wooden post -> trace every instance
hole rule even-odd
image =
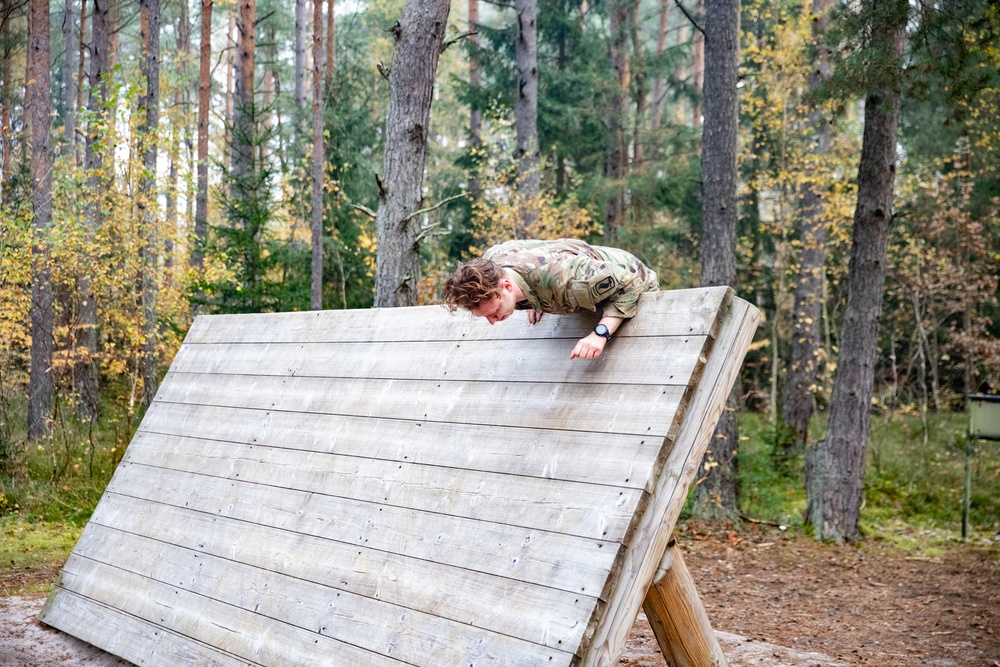
[[[726,667],[727,663],[691,577],[674,540],[670,541],[661,563],[660,567],[644,600],[643,607],[665,659],[671,667]]]

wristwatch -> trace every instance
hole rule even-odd
[[[600,322],[594,329],[594,333],[605,338],[610,342],[612,335],[607,326]]]

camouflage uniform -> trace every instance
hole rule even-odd
[[[630,253],[619,249],[590,245],[582,241],[570,239],[561,239],[553,241],[531,240],[516,240],[492,247],[484,253],[484,257],[513,272],[514,281],[527,298],[516,305],[519,310],[529,309],[549,313],[568,313],[583,309],[597,312],[600,305],[602,317],[631,318],[636,315],[639,296],[644,292],[658,290],[658,280],[656,274]]]

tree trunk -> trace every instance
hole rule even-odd
[[[640,34],[640,18],[641,10],[639,0],[633,0],[631,8],[631,36],[633,48],[633,66],[632,66],[635,96],[635,119],[633,133],[632,170],[642,172],[644,169],[644,131],[648,94],[645,67],[645,60],[643,56],[643,44]]]
[[[51,222],[51,189],[52,183],[49,115],[51,110],[50,87],[50,46],[49,27],[50,13],[48,0],[31,0],[28,5],[28,25],[29,41],[26,59],[26,93],[25,102],[30,120],[31,161],[33,224],[36,231],[36,239],[44,239]],[[48,434],[52,400],[53,313],[50,275],[44,243],[35,243],[32,248],[31,350],[27,428],[29,440],[40,440]]]
[[[167,281],[170,281],[174,262],[174,238],[179,228],[179,218],[178,203],[180,187],[179,178],[179,165],[181,158],[181,131],[188,117],[186,103],[188,90],[186,73],[190,47],[190,32],[188,8],[188,0],[180,0],[180,12],[178,29],[176,62],[179,80],[174,90],[174,112],[171,119],[171,136],[169,152],[169,173],[166,191],[165,219],[167,232],[164,236],[163,244],[164,267]]]
[[[609,152],[606,157],[605,174],[608,181],[608,197],[605,204],[604,243],[612,246],[617,244],[620,231],[624,224],[626,205],[625,179],[627,174],[626,120],[630,79],[630,66],[627,49],[629,27],[628,20],[628,0],[614,0],[609,12],[610,48],[610,58],[616,74],[616,85],[612,88],[608,121],[609,135]]]
[[[232,125],[234,121],[234,81],[236,65],[235,53],[238,47],[236,40],[236,16],[235,12],[229,12],[228,19],[225,88],[225,123],[223,144],[224,148],[224,163],[232,169],[233,156],[232,149],[233,138]]]
[[[537,126],[538,85],[537,50],[537,0],[514,0],[518,23],[518,33],[515,46],[518,75],[518,91],[515,109],[515,119],[517,140],[515,157],[518,165],[518,188],[520,199],[519,221],[516,231],[516,238],[525,238],[538,217],[538,198],[540,182],[539,163],[540,156]]]
[[[310,306],[312,310],[320,310],[324,307],[322,301],[323,283],[323,185],[325,161],[325,154],[323,136],[323,116],[322,93],[323,71],[323,23],[322,0],[313,0],[314,5],[313,22],[313,66],[312,89],[312,180],[311,203],[312,210],[311,231],[311,293]]]
[[[706,46],[707,36],[695,28],[692,43],[693,56],[692,61],[692,79],[694,94],[694,103],[692,113],[692,127],[701,127],[703,120],[703,101],[706,96],[704,85],[706,70]],[[701,15],[703,9],[705,13],[705,27],[708,31],[708,11],[707,4],[701,0],[696,3],[696,16]]]
[[[392,29],[395,46],[390,78],[390,99],[386,127],[383,175],[379,183],[379,207],[376,218],[378,240],[375,307],[411,306],[416,304],[420,267],[419,244],[420,221],[412,216],[421,204],[428,131],[436,70],[442,47],[450,5],[449,0],[407,0],[400,19]]]
[[[478,104],[474,102],[470,108],[469,130],[473,166],[470,174],[468,192],[471,198],[476,201],[481,195],[478,167],[480,157],[479,150],[482,145],[481,134],[482,114]],[[468,30],[472,33],[469,38],[472,44],[469,59],[469,88],[477,95],[481,82],[478,61],[478,53],[480,46],[480,37],[478,32],[479,12],[479,0],[468,0]]]
[[[325,74],[325,89],[332,92],[335,67],[335,0],[327,0],[327,19],[326,42],[326,61],[324,70]]]
[[[109,0],[94,0],[91,22],[92,42],[89,77],[89,102],[90,122],[85,143],[85,168],[87,174],[89,195],[85,213],[87,237],[94,238],[101,226],[103,201],[108,188],[107,178],[104,174],[107,159],[103,135],[108,131],[106,101],[108,96],[106,79],[109,74]],[[78,369],[76,384],[80,397],[77,407],[77,414],[81,419],[92,420],[96,418],[98,409],[99,373],[97,358],[97,307],[89,276],[86,271],[77,278],[82,302],[80,308],[78,346],[84,350],[85,355]]]
[[[0,160],[0,201],[6,202],[6,193],[11,175],[11,156],[13,151],[12,114],[14,87],[11,80],[12,76],[12,59],[13,41],[11,27],[11,0],[0,0],[0,66],[0,149],[2,153]]]
[[[76,66],[75,59],[76,55],[74,35],[74,21],[73,0],[65,0],[64,7],[63,35],[64,39],[66,64],[64,72],[64,95],[65,115],[64,120],[65,142],[65,149],[71,156],[75,156],[74,146],[75,142],[76,98]]]
[[[662,60],[663,56],[666,51],[667,37],[669,33],[669,18],[671,6],[671,0],[660,0],[660,10],[657,43],[657,57]],[[663,98],[665,94],[665,77],[661,74],[655,78],[653,92],[653,113],[651,121],[651,128],[654,133],[661,128],[663,105]]]
[[[109,74],[113,72],[115,68],[119,63],[119,51],[121,23],[121,4],[122,0],[108,0],[107,26],[108,52],[107,61]]]
[[[807,167],[808,175],[801,188],[801,217],[799,267],[792,318],[792,350],[782,403],[782,421],[790,427],[795,440],[782,442],[787,458],[807,443],[809,425],[815,406],[815,395],[821,353],[821,331],[826,235],[826,220],[822,210],[823,200],[818,184],[823,178],[822,165],[829,148],[830,123],[824,110],[814,105],[809,110],[809,124],[815,140]],[[832,0],[813,0],[813,45],[819,55],[809,78],[809,90],[815,92],[830,73],[829,51],[823,41],[828,25]]]
[[[143,165],[137,203],[140,219],[142,273],[143,349],[140,363],[143,382],[143,405],[148,407],[155,396],[158,386],[159,358],[159,333],[157,323],[157,311],[160,243],[156,210],[157,135],[159,120],[159,47],[160,13],[159,0],[140,0],[140,32],[143,48],[140,65],[146,84],[145,94],[139,98],[140,115],[144,113],[145,119],[139,135],[139,151]]]
[[[213,0],[201,0],[201,17],[199,63],[199,97],[197,141],[197,174],[195,224],[193,246],[190,257],[191,266],[200,271],[204,265],[205,246],[207,242],[208,174],[208,140],[211,86],[210,70],[211,66],[211,32]]]
[[[834,376],[828,427],[826,438],[807,449],[807,509],[816,537],[839,542],[858,539],[865,453],[867,445],[878,329],[885,280],[888,231],[891,221],[897,132],[900,106],[898,83],[883,84],[881,88],[868,93],[865,104],[865,123],[858,179],[858,199],[855,213],[851,256],[848,268],[848,293],[842,328],[840,354]],[[906,9],[901,0],[871,0],[863,5],[863,11],[870,12],[869,28],[873,43],[889,51],[880,55],[891,62],[883,64],[898,77],[901,73],[899,59],[903,49]]]
[[[703,224],[701,286],[736,286],[737,157],[738,127],[737,71],[739,54],[739,3],[735,0],[707,0],[705,4],[705,78],[706,82],[702,142],[702,185],[701,189]],[[703,461],[703,477],[696,489],[694,512],[697,516],[732,519],[738,516],[735,470],[735,457],[738,446],[737,414],[738,394],[734,386]]]
[[[304,110],[306,106],[306,44],[307,22],[307,0],[295,0],[294,7],[294,94],[296,113],[296,117],[300,119],[296,124],[300,131],[300,136],[305,137],[305,121]]]
[[[81,0],[81,9],[79,45],[79,52],[77,62],[76,97],[76,109],[84,109],[84,80],[86,73],[85,62],[88,51],[87,44],[87,12],[88,0]],[[80,142],[74,141],[74,146],[77,154],[76,158],[78,164],[83,162],[83,157],[80,151]]]

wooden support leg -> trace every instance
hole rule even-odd
[[[643,607],[665,659],[671,667],[727,667],[726,661],[689,572],[674,541],[670,541],[652,585],[645,596]]]

